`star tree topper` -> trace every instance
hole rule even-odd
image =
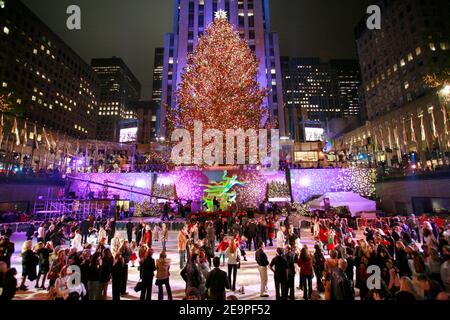
[[[227,19],[227,12],[221,9],[216,12],[215,13],[215,19]]]

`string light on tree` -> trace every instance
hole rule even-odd
[[[183,128],[193,133],[195,120],[203,123],[203,133],[210,129],[215,129],[225,134],[227,129],[253,129],[257,130],[264,126],[264,120],[267,119],[268,109],[263,102],[269,90],[260,88],[257,79],[259,64],[256,57],[249,47],[247,41],[240,38],[239,34],[228,21],[226,11],[219,10],[213,23],[208,26],[203,37],[199,41],[193,52],[188,58],[188,62],[177,93],[177,105],[168,107],[168,121],[167,126],[169,131],[178,128]]]

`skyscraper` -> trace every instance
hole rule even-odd
[[[160,120],[161,103],[162,89],[163,79],[164,57],[164,48],[155,48],[154,61],[153,78],[152,91],[151,112],[145,114],[151,114],[152,119],[145,119],[146,123],[152,124],[152,135],[151,139],[159,137],[160,133]],[[155,121],[151,120],[155,117]]]
[[[383,17],[381,30],[368,30],[364,18],[356,29],[356,39],[361,70],[367,118],[367,124],[345,135],[342,140],[342,149],[353,155],[369,154],[374,161],[385,162],[389,167],[392,163],[405,165],[409,161],[419,162],[423,166],[431,166],[443,161],[444,155],[450,156],[449,105],[442,96],[442,88],[432,88],[425,81],[426,76],[434,74],[445,74],[450,68],[450,19],[450,3],[445,0],[406,0],[402,1],[378,1]]]
[[[176,105],[176,89],[181,80],[181,76],[186,65],[188,54],[192,52],[199,39],[204,33],[207,26],[213,22],[215,12],[221,9],[226,11],[230,22],[248,42],[250,47],[254,52],[260,63],[258,75],[258,81],[261,87],[270,89],[269,97],[265,102],[269,107],[271,119],[275,120],[279,125],[281,135],[285,135],[284,124],[284,108],[281,81],[282,81],[279,55],[278,34],[270,32],[269,0],[175,0],[174,25],[173,33],[167,34],[165,38],[164,60],[161,105],[161,119],[165,119],[167,105],[172,106]],[[163,121],[161,121],[161,137],[166,135]]]
[[[98,113],[97,134],[97,140],[117,141],[118,137],[118,121],[126,119],[136,119],[136,114],[130,107],[131,102],[139,100],[141,95],[141,85],[135,76],[121,58],[115,57],[102,59],[93,59],[91,63],[93,69],[99,78],[101,91],[100,102]]]
[[[290,134],[291,139],[298,141],[305,141],[305,128],[326,128],[329,120],[339,118],[359,117],[358,87],[360,86],[358,62],[354,60],[332,60],[326,63],[317,58],[299,58],[281,57],[281,63],[282,67],[284,99],[287,113],[286,122],[287,130]]]
[[[12,1],[1,1],[0,14],[0,94],[11,94],[11,99],[14,104],[14,113],[52,129],[63,132],[71,136],[82,138],[94,138],[96,134],[96,123],[99,94],[99,81],[90,66],[19,0]]]
[[[384,114],[418,98],[430,91],[424,83],[424,76],[431,73],[449,69],[450,63],[449,45],[450,31],[450,3],[445,0],[423,1],[415,0],[408,0],[404,1],[378,1],[383,13],[382,30],[367,30],[365,18],[356,29],[356,39],[367,108],[367,115],[370,120]]]
[[[332,71],[333,69],[334,80],[337,84],[339,109],[342,111],[342,117],[346,118],[351,117],[360,117],[361,114],[360,109],[361,102],[359,96],[359,89],[361,85],[361,76],[358,61],[353,59],[334,59],[329,61]]]

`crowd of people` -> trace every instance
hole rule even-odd
[[[298,214],[293,213],[285,217],[273,213],[250,216],[241,214],[214,218],[188,220],[175,237],[166,223],[126,222],[123,232],[116,232],[116,221],[112,219],[100,220],[90,216],[81,222],[66,216],[37,224],[30,224],[21,252],[22,268],[20,283],[16,278],[17,270],[11,266],[11,257],[17,253],[11,239],[12,231],[6,223],[1,229],[0,254],[0,286],[2,299],[13,299],[17,290],[28,292],[27,283],[47,293],[48,299],[61,300],[107,300],[108,286],[112,285],[112,300],[118,300],[127,295],[129,268],[139,268],[139,280],[134,288],[142,300],[151,300],[154,286],[158,291],[158,300],[173,299],[171,284],[171,260],[168,256],[167,241],[175,241],[179,255],[179,273],[185,284],[185,300],[223,300],[238,293],[245,294],[244,280],[239,275],[242,264],[256,262],[260,283],[260,298],[270,298],[268,287],[269,274],[273,273],[276,300],[296,299],[296,293],[302,291],[304,300],[448,300],[450,290],[449,248],[450,225],[438,217],[397,217],[363,222],[363,236],[357,237],[357,230],[350,227],[347,218],[334,217],[325,219],[315,216],[309,222],[310,230],[303,229]],[[379,278],[370,276],[379,269]],[[80,281],[73,280],[78,271]],[[276,249],[274,258],[268,257]],[[314,247],[307,247],[312,240]]]

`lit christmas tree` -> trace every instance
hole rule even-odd
[[[247,42],[239,37],[239,33],[235,31],[228,21],[224,11],[218,11],[214,23],[208,26],[204,36],[200,39],[193,53],[188,58],[188,62],[177,93],[177,107],[169,108],[168,117],[168,129],[183,128],[193,132],[194,121],[202,121],[204,133],[207,129],[217,129],[225,134],[226,129],[260,129],[267,117],[267,107],[263,105],[263,100],[267,94],[267,90],[261,89],[257,81],[258,65],[257,59],[250,49]]]

